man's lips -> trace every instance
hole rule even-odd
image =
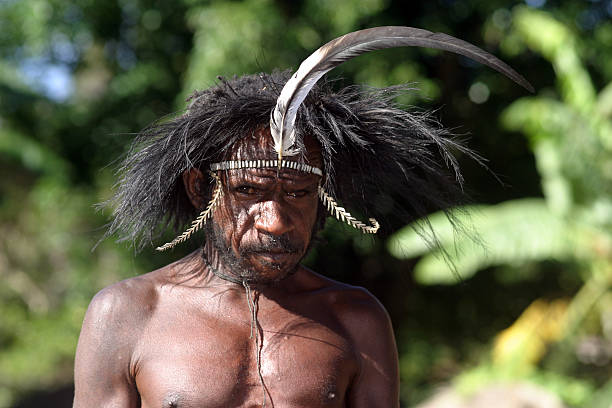
[[[251,252],[251,255],[262,258],[266,259],[271,262],[280,263],[286,260],[294,255],[296,251],[272,250],[265,251],[259,251]]]

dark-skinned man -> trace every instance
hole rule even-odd
[[[216,208],[209,230],[214,237],[208,238],[203,252],[151,273],[116,284],[98,294],[89,309],[80,340],[76,371],[76,406],[177,407],[252,407],[262,405],[264,388],[269,407],[346,407],[396,406],[398,401],[398,375],[396,350],[389,320],[382,306],[366,290],[335,282],[298,265],[308,248],[318,215],[317,188],[320,176],[289,169],[231,169],[224,175],[222,199]],[[184,175],[186,190],[196,208],[203,208],[207,201],[198,191],[198,186],[206,182],[200,170],[191,170]],[[256,132],[252,143],[269,145],[268,158],[275,157],[269,132]],[[252,314],[248,302],[256,308],[257,335],[251,335]],[[247,300],[244,285],[218,277],[229,276],[246,281],[250,292]],[[307,151],[314,166],[321,166],[320,152]]]
[[[334,92],[327,84],[315,85],[319,78],[344,60],[373,49],[418,45],[454,51],[490,65],[524,86],[529,84],[503,62],[471,45],[449,36],[406,27],[382,27],[348,34],[326,44],[305,61],[293,76],[282,73],[252,75],[227,81],[221,77],[218,86],[194,94],[184,115],[143,130],[124,162],[114,199],[116,213],[108,234],[118,233],[141,248],[166,227],[180,228],[195,218],[188,229],[158,250],[171,249],[203,228],[205,238],[202,249],[162,269],[112,285],[96,295],[88,310],[78,345],[75,369],[75,407],[399,407],[398,360],[390,321],[382,305],[366,290],[334,281],[299,265],[329,214],[364,233],[376,233],[380,225],[374,217],[363,223],[339,203],[366,215],[376,215],[381,195],[395,198],[397,215],[413,221],[433,210],[448,208],[463,192],[452,150],[471,152],[451,139],[427,114],[405,112],[392,102],[400,88],[378,90],[350,88]]]

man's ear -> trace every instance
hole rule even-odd
[[[183,173],[183,179],[185,190],[193,206],[198,210],[202,210],[206,204],[207,200],[205,196],[207,190],[203,187],[206,185],[206,178],[200,170],[196,168],[189,169]]]

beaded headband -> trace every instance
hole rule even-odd
[[[279,165],[279,160],[235,160],[215,163],[210,164],[210,175],[215,181],[215,185],[211,199],[206,207],[192,223],[187,230],[170,242],[156,248],[157,251],[164,251],[173,247],[189,239],[192,235],[203,227],[208,219],[212,217],[212,212],[218,205],[222,195],[221,180],[216,172],[235,169],[258,168],[286,168],[317,175],[322,177],[323,173],[321,169],[306,164],[293,161],[281,160]],[[319,183],[318,190],[318,195],[324,205],[333,217],[365,233],[374,234],[378,231],[380,224],[373,218],[369,218],[370,226],[358,220],[336,202]]]
[[[209,169],[213,171],[222,170],[240,169],[249,168],[269,168],[273,167],[278,168],[286,168],[313,174],[320,176],[324,176],[321,169],[305,164],[293,161],[283,160],[280,161],[280,166],[278,160],[236,160],[232,161],[225,161],[211,164]]]

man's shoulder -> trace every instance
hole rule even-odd
[[[156,286],[155,272],[124,280],[104,288],[94,296],[86,312],[77,348],[75,371],[88,378],[98,375],[111,377],[132,378],[134,371],[133,350],[156,307],[158,290]],[[91,369],[92,365],[98,367],[97,371]]]
[[[393,379],[397,377],[397,354],[393,330],[390,317],[381,302],[365,288],[340,282],[315,274],[320,281],[322,286],[320,290],[326,292],[327,311],[334,314],[337,320],[347,333],[361,361],[361,377],[366,378],[372,378],[371,372],[381,373],[381,366],[383,371],[387,373],[387,379]],[[375,362],[376,368],[372,370],[372,362]]]
[[[185,268],[192,258],[189,256],[183,259],[148,273],[132,277],[110,285],[99,291],[92,300],[89,307],[88,314],[92,313],[101,317],[116,318],[126,315],[125,318],[144,318],[151,314],[157,305],[163,287],[169,285],[176,284],[178,271]]]
[[[380,301],[369,291],[366,288],[345,283],[323,276],[315,272],[308,270],[314,280],[318,282],[319,288],[316,292],[324,294],[326,300],[330,306],[342,320],[352,319],[359,320],[365,318],[382,321],[386,324],[389,320],[388,314]]]
[[[137,325],[146,321],[152,314],[157,306],[160,290],[168,278],[170,265],[158,270],[126,279],[108,286],[99,291],[93,298],[88,308],[87,317],[111,323]]]
[[[155,282],[149,274],[130,278],[113,284],[102,289],[94,296],[89,306],[87,313],[88,317],[109,322],[114,322],[132,320],[143,318],[143,312],[152,310],[155,306],[157,298],[157,290]]]

